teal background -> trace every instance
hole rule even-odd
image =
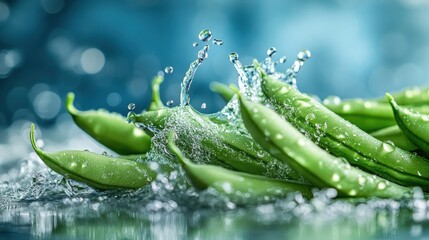
[[[56,124],[64,112],[64,100],[66,92],[73,91],[77,94],[76,105],[84,109],[101,107],[126,114],[128,102],[137,103],[137,110],[142,110],[147,106],[150,93],[149,84],[152,77],[167,66],[174,66],[174,73],[167,76],[161,92],[164,103],[171,99],[177,106],[179,98],[179,85],[189,65],[197,56],[197,52],[203,45],[193,49],[192,43],[198,40],[197,36],[201,29],[210,29],[214,37],[225,41],[222,46],[211,45],[208,58],[199,69],[191,89],[191,103],[202,112],[215,112],[223,106],[223,101],[209,90],[209,84],[212,80],[235,84],[237,75],[227,55],[234,51],[238,53],[243,64],[250,64],[253,58],[263,60],[269,47],[276,47],[278,51],[276,57],[287,56],[289,61],[279,68],[283,70],[290,65],[300,49],[311,49],[313,57],[306,64],[298,76],[298,85],[300,89],[323,98],[329,95],[337,95],[343,98],[380,96],[386,92],[416,85],[426,85],[429,68],[429,13],[429,3],[420,0],[334,1],[273,1],[175,1],[129,0],[123,1],[95,0],[91,1],[41,0],[22,0],[10,1],[0,0],[0,103],[0,126],[5,127],[20,119],[34,121],[42,125]],[[97,56],[84,57],[85,50],[96,48],[104,57],[104,64],[99,64]],[[91,75],[84,71],[84,66],[95,62],[97,72]],[[206,103],[207,109],[200,109],[201,103]]]

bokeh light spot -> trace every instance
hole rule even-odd
[[[107,104],[112,107],[116,107],[117,106],[121,103],[122,99],[121,95],[120,94],[116,92],[113,92],[109,94],[106,99]]]
[[[64,6],[64,0],[41,0],[41,4],[43,9],[48,13],[50,14],[54,14],[60,12]]]
[[[0,2],[0,22],[4,21],[8,19],[10,15],[10,10],[7,4],[6,3]]]
[[[33,106],[36,113],[40,118],[49,120],[50,119],[54,118],[59,112],[61,107],[61,100],[59,96],[55,93],[50,91],[43,91],[37,95],[33,103]]]
[[[104,55],[99,49],[95,48],[89,48],[84,51],[81,56],[80,59],[81,66],[84,72],[88,74],[95,74],[102,70],[105,64],[105,57]]]

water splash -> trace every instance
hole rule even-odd
[[[204,60],[208,58],[208,52],[210,48],[208,44],[206,44],[198,53],[198,58],[191,63],[187,72],[186,72],[181,84],[180,105],[181,106],[186,106],[190,104],[190,93],[189,95],[190,88],[196,72],[198,68],[202,63]],[[212,37],[212,33],[208,30],[203,30],[198,35],[199,39],[205,42],[209,41]],[[194,43],[193,46],[195,47],[199,45]]]
[[[297,58],[296,59],[290,68],[287,69],[285,73],[286,73],[286,77],[285,77],[284,81],[293,84],[291,85],[296,85],[296,80],[295,78],[298,73],[304,64],[306,60],[308,60],[311,56],[311,52],[308,50],[302,50],[297,54]]]

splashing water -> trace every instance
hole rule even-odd
[[[209,45],[207,43],[198,53],[198,58],[190,64],[188,71],[186,72],[181,84],[180,105],[181,106],[186,106],[190,104],[190,94],[189,96],[190,87],[194,78],[196,72],[198,68],[202,63],[204,60],[208,58]],[[212,33],[209,30],[205,29],[200,32],[198,36],[201,41],[205,42],[209,41],[212,37]],[[193,45],[194,47],[198,46],[198,43],[195,42]]]

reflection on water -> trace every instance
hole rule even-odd
[[[368,215],[364,212],[351,214],[350,208],[360,209],[360,204],[333,203],[333,207],[345,204],[342,215],[335,210],[316,212],[308,212],[309,216],[301,218],[279,204],[259,206],[229,210],[225,210],[206,208],[174,210],[170,212],[164,211],[149,211],[144,207],[145,202],[127,204],[126,199],[122,199],[121,203],[115,201],[106,203],[80,198],[75,198],[66,200],[11,203],[7,204],[3,199],[1,207],[5,207],[0,217],[0,235],[13,237],[24,236],[47,239],[197,239],[320,239],[321,235],[325,239],[409,239],[413,237],[420,238],[429,233],[427,221],[420,222],[412,221],[412,211],[404,208],[394,210],[384,206]],[[335,217],[329,215],[333,212],[337,212]]]
[[[236,206],[212,190],[201,192],[186,188],[180,183],[183,179],[182,171],[174,171],[170,175],[158,176],[157,181],[143,189],[99,192],[73,181],[65,180],[59,175],[49,170],[31,150],[27,142],[29,122],[20,122],[1,132],[6,135],[19,136],[10,138],[1,145],[2,149],[20,148],[20,156],[8,156],[4,154],[0,156],[0,239],[190,239],[391,239],[421,239],[429,235],[429,201],[420,189],[415,189],[413,199],[397,201],[393,200],[367,199],[356,200],[342,199],[332,200],[333,194],[328,190],[316,192],[314,199],[306,200],[300,195],[291,195],[275,202],[248,206]],[[46,142],[46,150],[53,151],[64,149],[87,149],[101,153],[103,149],[93,143],[74,126],[69,119],[58,123],[55,128],[37,131]]]

